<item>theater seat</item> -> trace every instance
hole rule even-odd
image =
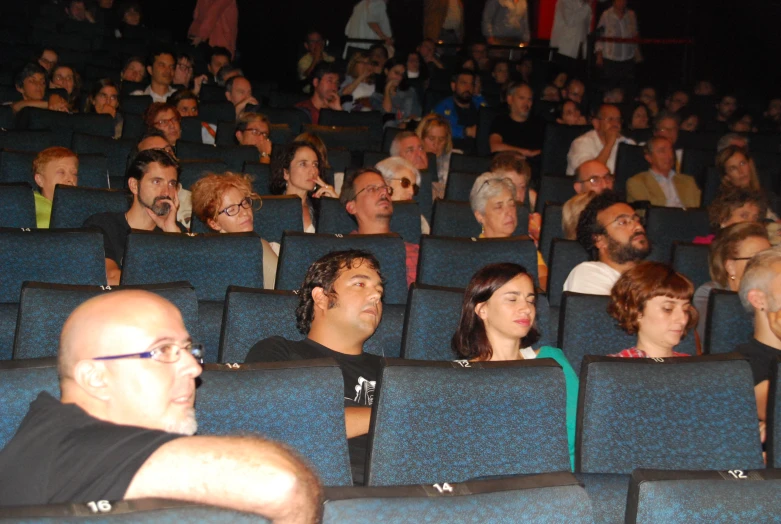
[[[737,293],[727,290],[712,289],[709,297],[704,340],[704,351],[711,354],[728,353],[734,351],[737,345],[742,344],[749,341],[753,335],[753,315],[744,309]]]
[[[446,237],[479,237],[483,228],[476,220],[469,201],[438,200],[434,203],[434,213],[432,225],[432,235]],[[512,236],[528,235],[529,212],[528,208],[524,206],[516,206],[517,226]]]
[[[28,183],[10,183],[8,184],[0,184],[0,227],[9,228],[36,228],[36,217],[34,197],[32,189]]]
[[[681,273],[687,277],[693,282],[695,289],[701,285],[711,280],[709,272],[709,246],[706,245],[675,241],[672,246],[671,264],[675,270]]]
[[[703,236],[708,234],[710,230],[707,208],[686,209],[672,208],[652,206],[646,211],[645,222],[646,233],[652,246],[651,254],[646,259],[669,264],[671,259],[672,245],[674,241],[685,242],[690,242],[697,236]]]
[[[14,435],[29,409],[30,403],[35,400],[40,392],[46,391],[56,398],[60,398],[60,391],[55,358],[44,359],[4,361],[0,362],[0,418],[0,447],[5,447]]]
[[[102,189],[58,185],[55,189],[52,207],[50,225],[51,229],[81,228],[87,218],[97,213],[108,212],[124,213],[129,209],[132,202],[132,196],[130,192],[124,190]]]
[[[565,173],[567,166],[567,156],[572,142],[580,136],[593,129],[591,126],[571,126],[555,124],[547,124],[545,128],[545,137],[543,142],[542,155],[542,175],[548,175]]]

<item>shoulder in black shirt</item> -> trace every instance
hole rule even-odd
[[[781,355],[781,351],[760,342],[753,338],[747,343],[737,346],[736,351],[747,357],[751,367],[755,385],[769,379],[771,367],[775,362],[777,357]]]

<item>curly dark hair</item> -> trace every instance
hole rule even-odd
[[[364,250],[351,249],[349,250],[330,252],[310,265],[307,271],[304,281],[298,291],[299,303],[296,309],[296,324],[299,332],[305,335],[309,333],[314,315],[314,301],[312,297],[313,288],[320,287],[329,298],[329,309],[335,306],[338,297],[333,289],[334,284],[344,270],[348,268],[357,267],[365,263],[379,274],[383,287],[386,282],[381,273],[379,260],[371,253]]]
[[[577,234],[577,241],[581,244],[588,254],[590,260],[595,261],[599,260],[599,252],[595,245],[595,236],[607,233],[604,227],[598,222],[597,217],[598,213],[614,205],[626,202],[616,192],[607,190],[596,196],[589,202],[581,213],[578,222],[576,230]]]
[[[764,193],[760,191],[753,191],[749,189],[742,189],[741,188],[727,188],[723,191],[719,193],[708,208],[709,221],[712,232],[716,233],[721,229],[721,225],[729,220],[733,212],[742,207],[748,204],[753,204],[759,209],[759,220],[764,219],[767,213],[767,199]]]
[[[477,305],[490,299],[497,290],[519,275],[528,275],[533,284],[533,278],[523,266],[512,263],[495,263],[483,267],[474,274],[467,287],[464,296],[459,324],[457,329],[451,340],[451,347],[458,357],[471,360],[488,361],[492,358],[492,348],[487,336],[484,323],[475,310]],[[526,336],[521,339],[521,348],[526,347],[538,341],[540,336],[536,320]]]
[[[316,154],[318,162],[318,166],[323,166],[324,162],[320,154],[317,150],[311,143],[303,141],[294,141],[284,146],[281,154],[272,158],[272,172],[270,184],[270,193],[278,195],[284,194],[287,186],[287,182],[284,177],[284,171],[289,169],[298,150],[305,147],[310,149]]]

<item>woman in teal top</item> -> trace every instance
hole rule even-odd
[[[459,357],[472,361],[502,361],[547,358],[554,359],[564,370],[566,390],[566,422],[570,459],[574,469],[574,448],[579,379],[560,349],[547,346],[535,350],[530,346],[540,337],[535,325],[536,313],[536,294],[532,278],[523,266],[510,263],[498,263],[484,266],[473,276],[466,290],[458,329],[452,339],[451,346]]]

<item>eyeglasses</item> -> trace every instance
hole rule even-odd
[[[417,195],[419,191],[419,186],[415,183],[414,183],[408,178],[403,177],[401,178],[395,178],[390,180],[399,181],[402,188],[407,189],[412,186],[414,195]]]
[[[607,224],[608,225],[615,224],[622,228],[635,223],[643,225],[643,219],[639,215],[635,214],[630,216],[628,215],[620,215],[612,221]]]
[[[179,63],[175,66],[179,69],[190,71],[194,68],[190,65],[186,63]]]
[[[269,133],[258,129],[252,128],[247,128],[244,132],[249,132],[255,136],[259,136],[268,139],[269,137]]]
[[[607,183],[611,183],[615,181],[615,176],[611,174],[600,176],[593,176],[583,180],[578,180],[578,183],[584,184],[586,183],[590,183],[594,185],[601,182]]]
[[[205,353],[204,345],[196,343],[189,342],[182,346],[175,344],[165,344],[146,352],[134,353],[100,357],[93,358],[92,360],[104,361],[105,360],[116,360],[129,358],[152,359],[164,363],[175,363],[179,361],[183,351],[189,353],[201,364]]]
[[[365,191],[370,195],[374,196],[376,194],[380,192],[385,191],[388,196],[392,196],[394,191],[392,187],[388,185],[371,185],[362,189],[355,194],[355,199],[361,193]]]
[[[729,259],[736,261],[745,261],[750,260],[754,257],[752,256],[750,257],[732,257]]]
[[[218,215],[223,213],[230,217],[237,215],[240,211],[240,208],[249,209],[252,205],[252,199],[249,197],[245,197],[240,203],[231,205],[227,207],[218,213]]]
[[[95,96],[102,98],[108,99],[112,101],[116,101],[118,100],[118,96],[114,94],[110,95],[105,94],[105,93],[100,92]]]
[[[175,118],[170,118],[166,119],[161,119],[154,122],[155,126],[166,127],[172,125],[176,122],[178,123],[178,120]]]

